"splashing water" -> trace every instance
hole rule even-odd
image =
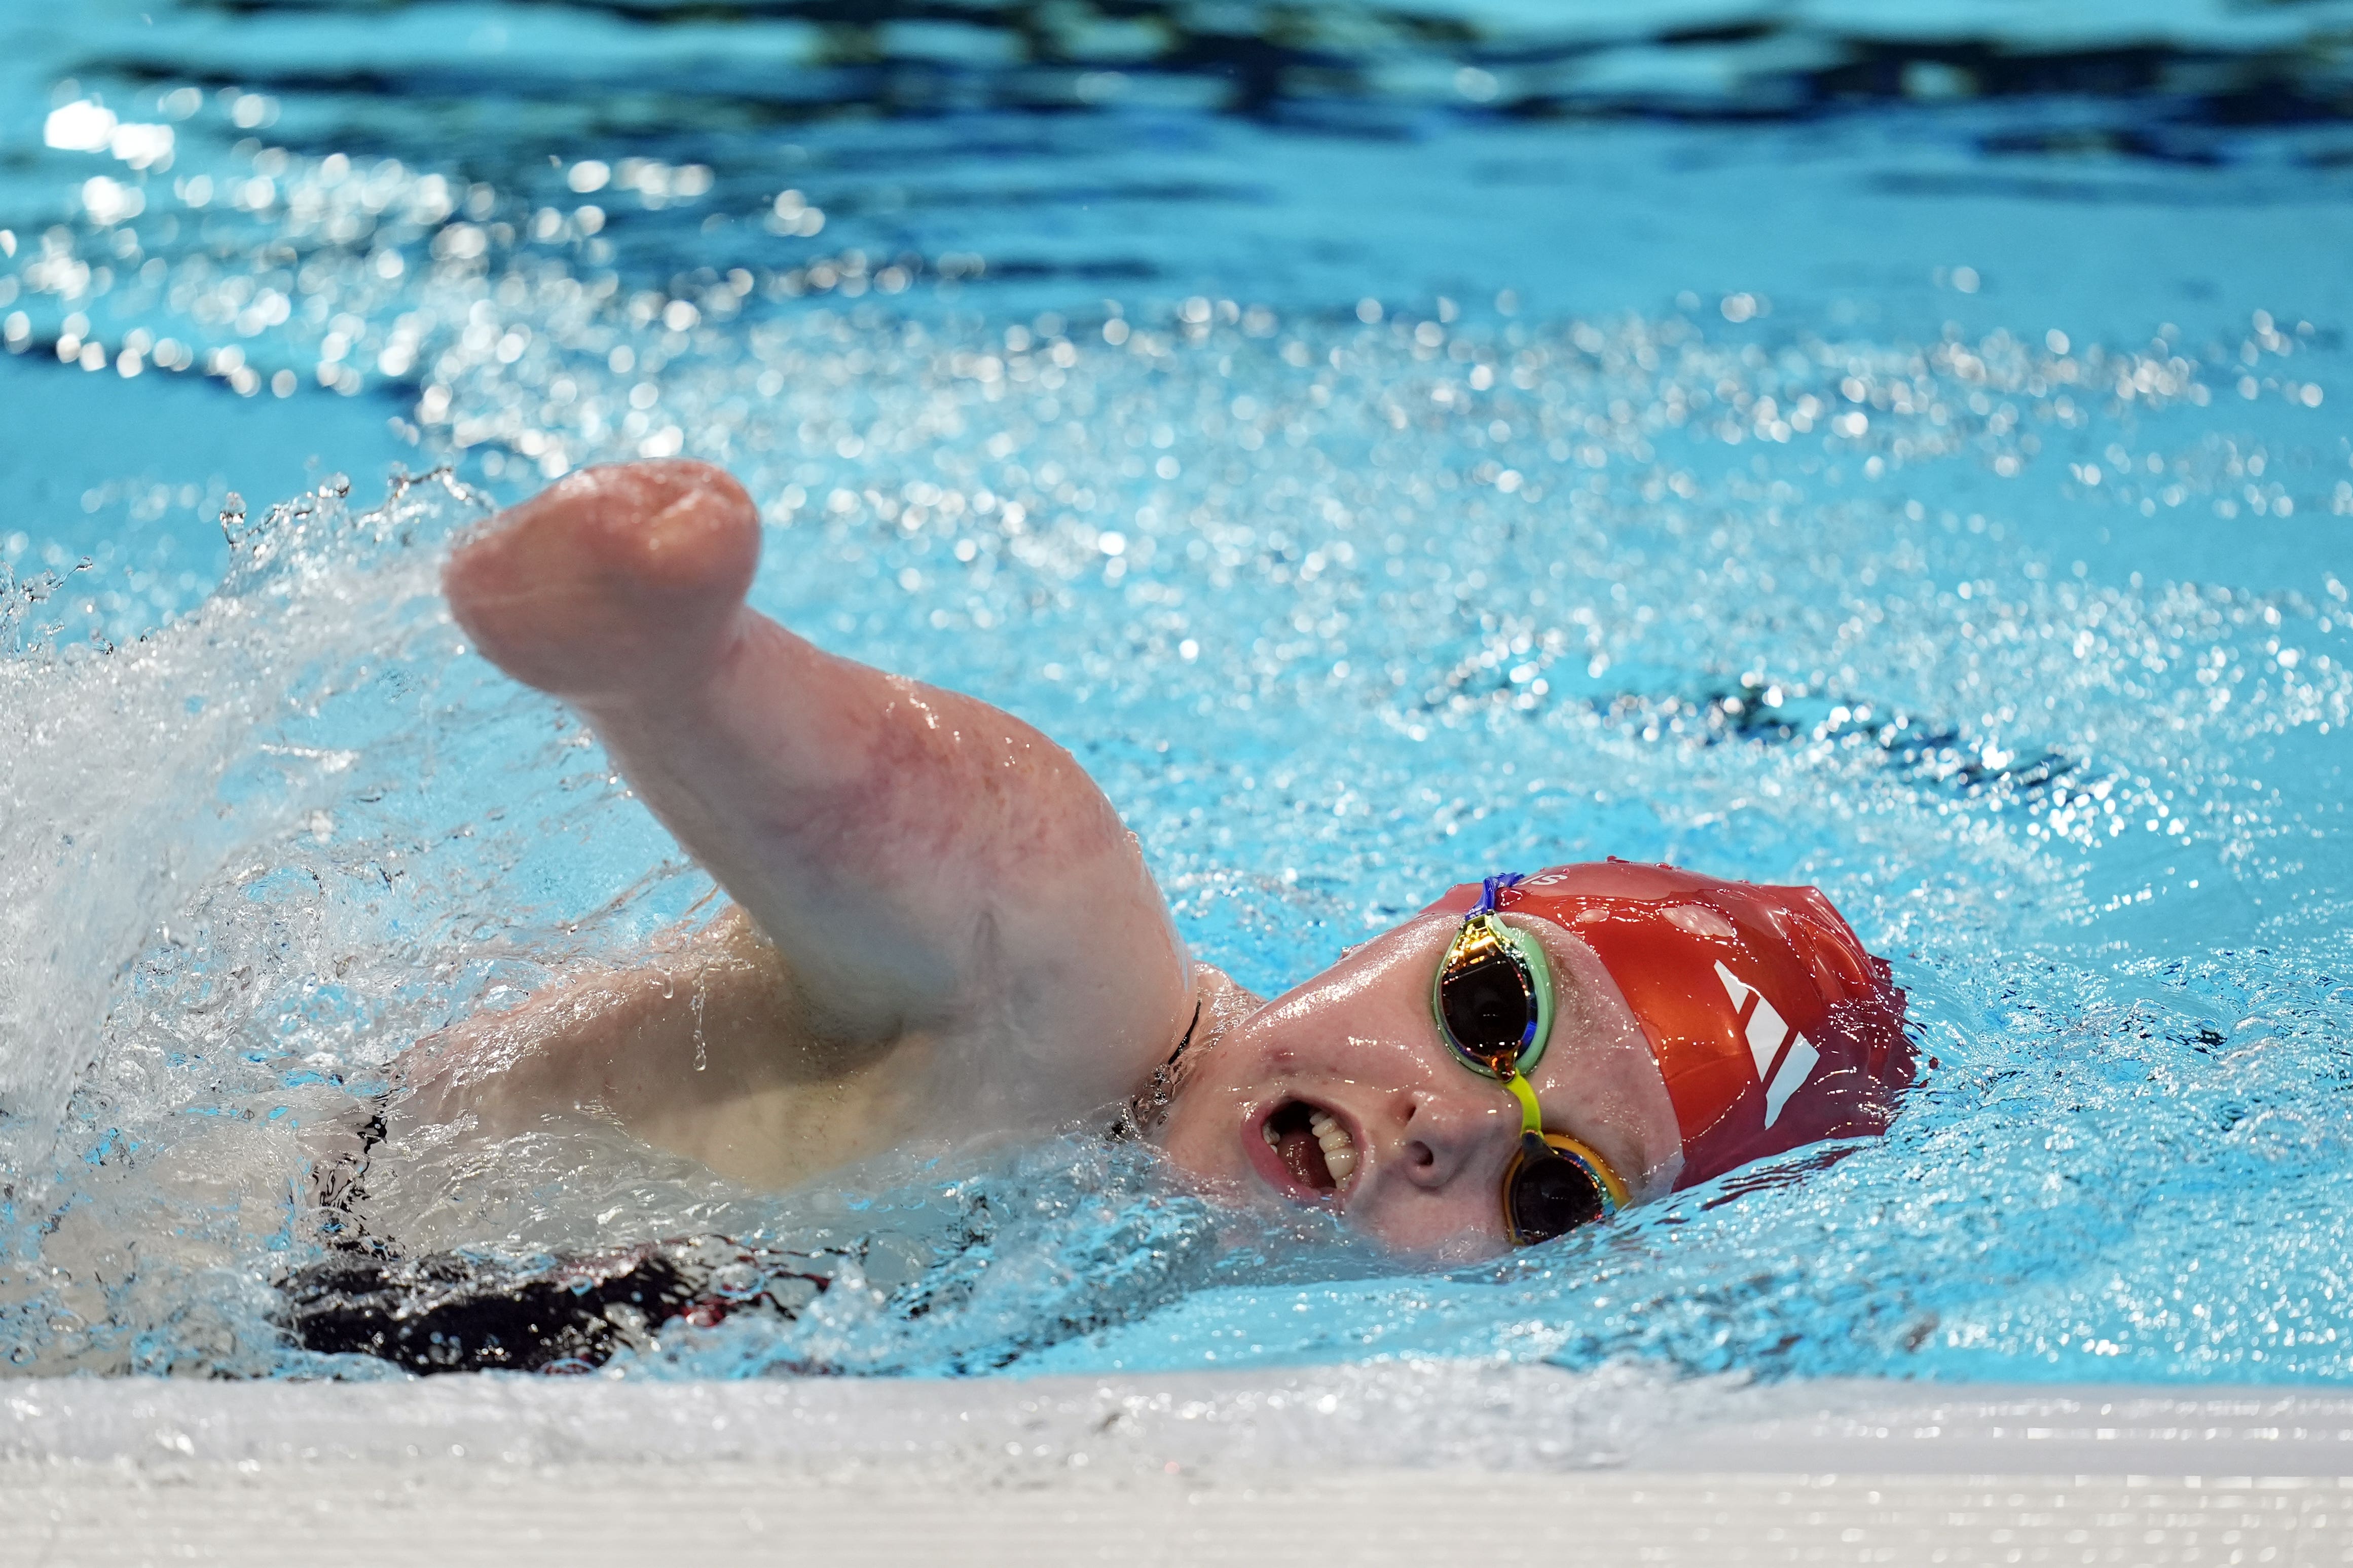
[[[233,529],[227,578],[208,596],[76,616],[76,583],[13,578],[0,690],[0,1150],[6,1184],[0,1331],[16,1369],[372,1375],[383,1363],[290,1349],[283,1283],[318,1257],[317,1142],[415,1038],[705,913],[709,891],[561,708],[503,681],[462,647],[434,590],[445,545],[502,495],[591,460],[683,452],[730,465],[770,522],[754,603],[839,652],[988,697],[1070,744],[1139,832],[1195,949],[1262,990],[1292,983],[1467,875],[1613,853],[1826,889],[1909,988],[1933,1068],[1889,1135],[1828,1166],[1799,1157],[1489,1267],[1431,1277],[1368,1253],[1316,1218],[1237,1211],[1092,1132],[762,1195],[575,1119],[491,1148],[428,1132],[375,1154],[368,1223],[411,1252],[469,1251],[492,1267],[658,1237],[729,1236],[823,1280],[776,1310],[640,1336],[618,1364],[647,1375],[1145,1369],[1451,1355],[1763,1373],[2258,1381],[2346,1379],[2353,1226],[2353,927],[2344,802],[2353,496],[2335,321],[2151,308],[2094,342],[1949,272],[1947,322],[1867,285],[1822,301],[1744,290],[1614,311],[1543,310],[1484,287],[1400,310],[1307,266],[1261,304],[1229,285],[1114,306],[1070,285],[987,297],[963,249],[834,250],[855,201],[786,202],[744,146],[481,178],[332,151],[206,145],[185,130],[174,192],[147,179],[138,258],[120,251],[128,198],[103,189],[17,257],[23,331],[66,359],[197,369],[246,395],[396,395],[426,441],[467,461],[363,510],[332,486]],[[1518,250],[1491,268],[1534,298],[1542,259]],[[98,265],[140,281],[90,294]]]

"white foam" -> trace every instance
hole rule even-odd
[[[0,750],[0,1037],[10,1047],[0,1055],[0,1169],[22,1173],[45,1163],[73,1084],[92,1060],[124,971],[197,886],[219,877],[233,858],[312,807],[322,784],[352,764],[351,752],[289,742],[283,729],[396,648],[422,623],[441,616],[431,551],[376,552],[385,538],[426,523],[446,527],[448,490],[402,490],[377,511],[351,514],[334,493],[307,497],[271,514],[245,539],[228,582],[196,612],[122,647],[40,650],[0,662],[0,706],[12,731]]]

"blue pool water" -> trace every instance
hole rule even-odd
[[[421,1033],[638,941],[707,892],[568,716],[465,653],[433,594],[438,551],[487,509],[586,461],[681,451],[727,463],[771,522],[755,602],[836,650],[988,697],[1071,746],[1138,831],[1195,949],[1261,990],[1288,984],[1467,875],[1610,853],[1826,889],[1908,987],[1933,1068],[1890,1134],[1827,1169],[1748,1172],[1597,1233],[1449,1275],[1407,1271],[1314,1219],[1239,1212],[1087,1133],[773,1195],[742,1192],[584,1121],[490,1149],[427,1141],[392,1151],[371,1200],[403,1246],[512,1265],[587,1246],[718,1233],[807,1255],[833,1283],[798,1312],[674,1331],[616,1364],[633,1375],[1153,1370],[1457,1355],[1697,1373],[2237,1383],[2353,1378],[2353,853],[2344,804],[2353,696],[2353,447],[2347,427],[2353,134],[2327,9],[2175,7],[2037,35],[1997,7],[1629,6],[1571,25],[1540,5],[875,8],[867,27],[775,9],[726,24],[652,5],[153,6],[76,18],[0,6],[0,310],[8,608],[0,623],[0,1336],[15,1370],[378,1375],[382,1364],[292,1349],[279,1283],[318,1256],[302,1142]]]

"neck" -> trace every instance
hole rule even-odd
[[[1187,1058],[1200,1026],[1203,1005],[1198,1001],[1187,1026],[1170,1055],[1152,1071],[1145,1084],[1128,1100],[1112,1131],[1114,1139],[1150,1139],[1166,1121],[1176,1095],[1188,1071]]]
[[[1147,1140],[1156,1138],[1176,1100],[1230,1027],[1262,1004],[1260,998],[1240,986],[1220,970],[1205,963],[1195,964],[1196,1004],[1182,1035],[1170,1053],[1124,1106],[1113,1131],[1115,1137]]]

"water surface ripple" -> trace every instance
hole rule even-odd
[[[1468,1271],[1412,1272],[1308,1216],[1238,1210],[1088,1130],[781,1195],[746,1193],[578,1118],[494,1148],[428,1136],[379,1152],[369,1223],[401,1249],[529,1273],[553,1253],[691,1236],[745,1244],[727,1289],[761,1309],[639,1340],[616,1364],[645,1376],[1150,1370],[1461,1356],[1694,1373],[2242,1383],[2353,1377],[2353,920],[2344,772],[2352,708],[2353,450],[2345,435],[2345,55],[2324,6],[2158,8],[2130,30],[2037,38],[1957,5],[1895,35],[1856,8],[1722,4],[1571,28],[1515,6],[760,6],[732,21],[652,6],[164,7],[77,27],[10,6],[0,282],[16,511],[0,524],[0,1336],[14,1371],[389,1375],[383,1363],[295,1349],[284,1283],[322,1256],[303,1137],[367,1095],[409,1041],[704,911],[708,885],[642,813],[578,721],[467,652],[432,588],[448,537],[547,478],[599,459],[685,452],[728,464],[770,523],[755,602],[838,651],[987,696],[1071,745],[1136,828],[1196,949],[1261,988],[1291,983],[1468,875],[1611,853],[1826,888],[1911,990],[1930,1072],[1884,1140],[1733,1176],[1614,1226]],[[225,475],[314,453],[306,491],[231,502]]]

